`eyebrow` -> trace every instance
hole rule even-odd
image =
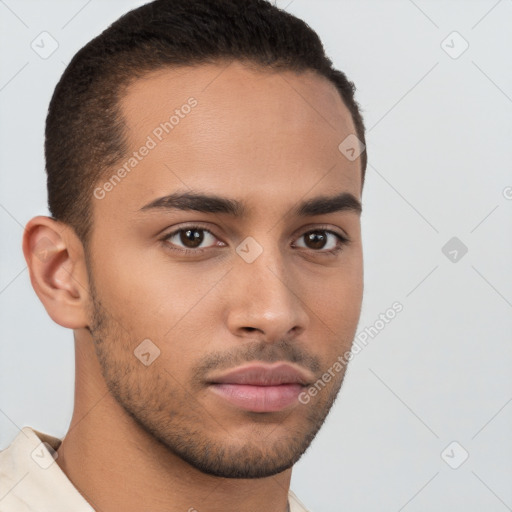
[[[242,202],[232,199],[215,195],[209,195],[192,192],[170,194],[156,199],[142,207],[139,211],[145,211],[158,209],[173,210],[190,210],[205,213],[222,213],[237,217],[243,217],[247,215],[247,208]],[[292,209],[292,214],[299,217],[313,216],[345,211],[351,211],[359,214],[363,211],[361,203],[353,194],[346,192],[333,196],[320,196],[301,202]]]

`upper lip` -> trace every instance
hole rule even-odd
[[[298,384],[306,386],[313,380],[311,374],[305,370],[288,363],[280,362],[282,363],[268,364],[254,363],[235,368],[221,375],[209,379],[209,383],[214,384],[240,384],[260,386],[270,386],[286,384]]]

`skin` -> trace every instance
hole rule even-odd
[[[70,227],[48,217],[35,217],[25,227],[24,250],[34,288],[54,322],[74,330],[76,362],[75,404],[70,428],[58,450],[57,463],[90,504],[101,512],[150,510],[216,512],[285,511],[292,468],[321,426],[342,384],[345,371],[339,371],[307,405],[296,402],[281,411],[260,413],[241,410],[210,391],[207,378],[251,361],[291,361],[315,382],[351,346],[359,319],[363,290],[363,263],[359,212],[352,209],[305,217],[294,215],[292,209],[304,200],[346,192],[361,200],[361,172],[359,159],[351,162],[340,153],[337,145],[355,131],[352,118],[332,83],[313,73],[271,72],[237,62],[158,71],[132,83],[121,103],[130,152],[138,150],[155,128],[192,96],[199,102],[104,198],[93,200],[93,229],[87,251]],[[165,194],[191,191],[242,201],[247,209],[246,216],[161,208],[140,209]],[[186,247],[179,234],[165,241],[162,237],[196,223],[213,234],[203,232],[202,253],[186,254],[170,249]],[[235,251],[248,235],[255,239],[263,252],[250,264]],[[134,350],[148,338],[161,353],[148,367],[134,355]],[[322,228],[323,244],[309,246],[305,234]],[[350,239],[344,246],[327,229]],[[327,254],[323,248],[342,247],[337,254]]]

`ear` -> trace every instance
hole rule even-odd
[[[89,299],[89,289],[85,257],[82,243],[70,226],[45,216],[37,216],[30,220],[26,225],[23,238],[23,252],[29,270],[31,282],[34,289],[49,315],[55,322],[64,327],[75,329],[87,327],[88,323]]]

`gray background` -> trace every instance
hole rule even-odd
[[[512,67],[512,0],[449,1],[285,0],[277,4],[305,20],[318,32],[335,64],[355,82],[367,127],[369,163],[363,198],[363,237],[365,256],[365,295],[358,333],[370,328],[396,300],[404,307],[352,360],[340,397],[320,434],[293,471],[292,488],[313,512],[432,510],[501,512],[512,509],[512,328],[512,235]],[[73,401],[74,365],[72,333],[51,322],[32,289],[20,246],[24,224],[35,214],[46,214],[43,136],[45,113],[55,84],[74,53],[120,15],[143,1],[28,1],[0,0],[1,69],[0,74],[0,248],[0,448],[6,447],[24,424],[63,438],[70,421]],[[55,52],[44,60],[30,46],[46,30],[59,44]],[[455,245],[441,250],[453,236]]]

